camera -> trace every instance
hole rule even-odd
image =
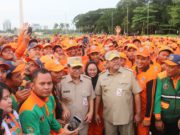
[[[67,126],[68,130],[72,131],[78,128],[81,122],[81,119],[79,117],[75,116],[74,115],[71,121],[70,120],[68,127]]]

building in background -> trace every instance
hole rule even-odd
[[[33,30],[33,31],[40,30],[41,30],[41,25],[39,24],[32,24],[31,26]]]
[[[44,30],[48,30],[48,26],[46,24],[43,28]]]
[[[11,24],[10,20],[5,20],[3,23],[3,31],[7,31],[11,30]]]

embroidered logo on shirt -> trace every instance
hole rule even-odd
[[[31,127],[27,127],[28,134],[29,133],[34,133],[34,129]]]
[[[168,84],[166,82],[163,86],[163,89],[166,90],[168,89]]]

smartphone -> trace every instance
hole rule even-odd
[[[19,85],[18,90],[24,90],[26,88],[24,86],[20,86]]]
[[[30,34],[31,36],[32,32],[32,27],[28,27],[27,32],[27,34]]]
[[[81,119],[79,117],[75,116],[73,116],[72,121],[71,119],[68,126],[68,130],[72,131],[78,128],[81,123]]]

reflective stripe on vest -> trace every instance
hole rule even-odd
[[[161,97],[171,99],[180,99],[180,96],[173,96],[161,95]]]

